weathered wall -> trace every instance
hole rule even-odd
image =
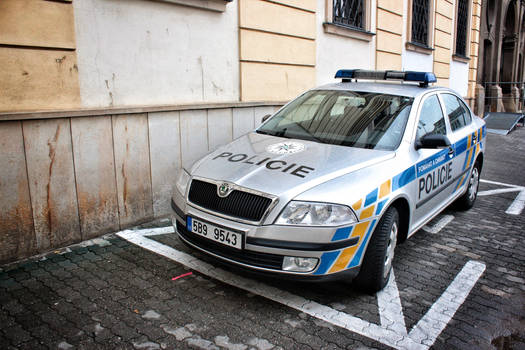
[[[376,69],[381,70],[401,70],[403,67],[402,63],[403,31],[403,1],[377,0],[377,26],[376,49]]]
[[[50,108],[71,108],[80,106],[73,12],[73,7],[69,1],[55,2],[39,0],[1,0],[0,8],[0,111],[15,111]]]
[[[113,114],[111,110],[89,115],[69,117],[63,112],[55,116],[52,112],[21,116],[24,120],[0,121],[0,262],[24,257],[117,230],[170,213],[171,192],[181,166],[189,166],[196,159],[251,130],[260,123],[262,117],[277,110],[278,105],[238,104],[234,106],[187,107],[159,112],[139,110],[137,114],[130,110]],[[0,115],[4,119],[21,118],[17,115]]]
[[[276,101],[289,100],[305,90],[315,86],[316,73],[315,64],[316,56],[315,52],[316,46],[316,0],[306,0],[302,1],[292,0],[269,1],[255,0],[238,0],[239,14],[240,61],[241,101]]]
[[[317,85],[325,84],[334,82],[334,75],[338,69],[375,69],[375,36],[371,36],[368,41],[363,38],[361,39],[354,38],[346,35],[352,35],[352,33],[345,33],[346,28],[341,28],[339,33],[334,33],[330,32],[325,29],[324,23],[328,21],[327,16],[327,11],[326,0],[317,0],[316,27],[317,25],[316,50],[317,57],[316,70],[316,77]],[[371,12],[369,16],[371,22],[369,28],[375,28],[376,11],[373,4],[370,6]]]
[[[239,101],[239,70],[237,8],[235,3],[228,4],[224,13],[184,6],[168,2],[105,0],[80,0],[73,2],[77,37],[77,47],[81,97],[83,107],[130,106],[229,101]]]

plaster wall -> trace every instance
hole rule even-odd
[[[317,29],[316,50],[317,54],[316,75],[317,85],[335,82],[334,77],[337,70],[345,68],[349,69],[353,68],[358,69],[375,69],[375,36],[370,42],[342,36],[335,34],[325,33],[323,24],[326,20],[326,0],[318,0],[316,22]],[[370,7],[372,11],[371,16],[371,31],[375,32],[376,20],[376,8],[375,1],[371,1],[373,2]]]
[[[468,92],[469,74],[469,65],[470,64],[452,60],[450,66],[450,78],[449,80],[450,88],[455,90],[457,92],[463,97],[467,97]]]
[[[82,107],[93,107],[148,105],[232,101],[239,101],[239,81],[238,22],[237,7],[235,3],[228,4],[224,13],[188,7],[170,3],[140,0],[129,1],[109,0],[83,0],[73,2],[74,8],[80,91]]]
[[[402,53],[403,61],[403,70],[410,70],[432,72],[433,70],[433,56],[412,51],[407,50],[403,47],[403,55]]]

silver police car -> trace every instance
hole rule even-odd
[[[255,130],[220,148],[198,161],[188,170],[183,169],[175,187],[172,200],[174,226],[181,240],[188,245],[225,262],[255,271],[302,279],[351,278],[363,290],[373,292],[383,289],[389,278],[396,245],[412,235],[454,201],[459,208],[469,209],[476,199],[484,152],[486,131],[484,121],[473,114],[462,98],[450,89],[427,86],[437,80],[432,73],[387,71],[341,70],[335,75],[343,81],[309,90],[287,104]]]

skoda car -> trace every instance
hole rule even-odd
[[[461,97],[451,89],[428,86],[437,80],[432,73],[419,72],[340,70],[336,75],[342,82],[315,88],[304,93],[284,106],[255,130],[220,148],[196,162],[191,168],[182,170],[172,195],[173,223],[180,238],[184,243],[221,261],[251,270],[299,279],[314,280],[336,278],[352,279],[363,290],[373,292],[383,289],[389,278],[396,245],[412,235],[450,204],[456,201],[458,208],[470,209],[476,199],[480,174],[483,164],[486,131],[484,121],[473,114]]]

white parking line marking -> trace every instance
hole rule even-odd
[[[311,316],[398,349],[428,349],[450,321],[459,307],[464,301],[486,267],[483,263],[471,261],[467,263],[444,293],[412,330],[408,335],[405,324],[398,290],[393,272],[385,289],[377,294],[381,325],[374,324],[346,313],[338,311],[332,308],[279,289],[232,273],[213,266],[190,255],[148,238],[140,231],[125,230],[117,233],[119,237],[139,246],[177,262],[187,267],[217,280],[295,309]],[[145,230],[148,236],[152,230]]]
[[[523,210],[525,206],[525,190],[522,190],[517,196],[513,202],[509,207],[506,212],[507,214],[516,215],[520,215]]]
[[[522,190],[521,188],[504,188],[502,189],[498,189],[483,191],[478,192],[478,196],[486,196],[504,193],[514,192],[518,192]]]
[[[482,179],[481,182],[502,186],[506,187],[508,188],[482,191],[477,194],[480,196],[485,196],[511,192],[519,192],[515,199],[504,213],[514,215],[520,215],[525,207],[525,187],[521,186],[492,181]]]
[[[425,315],[414,327],[409,333],[409,337],[414,341],[423,343],[429,346],[433,344],[439,335],[450,321],[459,307],[466,299],[472,289],[485,270],[485,264],[475,261],[469,261],[463,268],[446,290],[432,306]]]
[[[491,184],[504,186],[509,187],[522,187],[520,186],[510,184],[504,183],[493,181],[482,179],[480,179],[480,182]]]
[[[423,226],[423,230],[430,233],[435,234],[439,232],[448,224],[453,221],[455,217],[452,215],[444,215],[439,219],[437,223],[431,226],[427,225]]]

